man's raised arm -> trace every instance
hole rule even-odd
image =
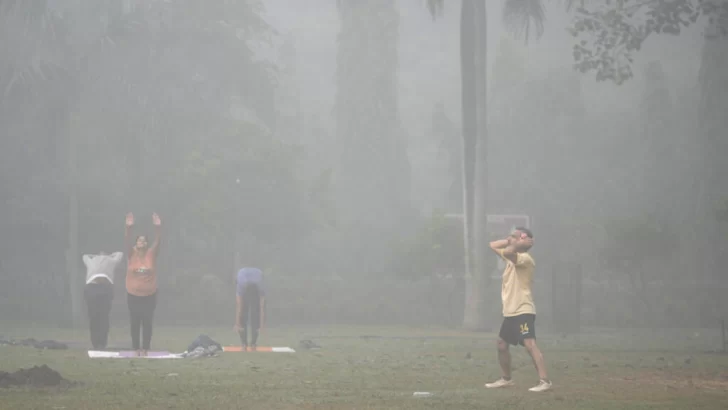
[[[498,253],[499,250],[504,249],[508,246],[509,242],[508,239],[500,239],[502,240],[497,240],[490,242],[490,248],[497,253]]]
[[[490,242],[490,248],[499,255],[503,258],[508,260],[516,264],[517,258],[517,253],[514,247],[509,245],[509,239],[502,239]]]

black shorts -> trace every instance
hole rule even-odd
[[[507,343],[511,345],[524,345],[524,339],[536,339],[535,318],[536,318],[535,314],[523,314],[517,316],[509,317],[505,317],[499,332],[499,337]]]

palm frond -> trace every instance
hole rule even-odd
[[[565,5],[567,11],[571,11],[577,4],[581,7],[583,8],[584,6],[585,0],[564,0]]]
[[[503,20],[508,30],[512,32],[517,37],[523,36],[527,42],[534,28],[537,39],[544,33],[544,23],[546,19],[544,6],[541,0],[505,0],[503,10]]]
[[[0,3],[0,55],[4,58],[0,59],[0,100],[4,99],[17,87],[26,87],[40,84],[48,79],[52,75],[62,71],[64,62],[60,29],[61,24],[60,17],[46,7],[45,1],[39,0],[32,0],[25,2],[13,0],[5,0]]]
[[[444,0],[426,0],[427,7],[431,14],[433,18],[434,19],[438,17],[442,16],[444,8]]]

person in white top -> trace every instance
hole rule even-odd
[[[89,327],[92,346],[96,350],[106,349],[110,324],[109,317],[114,294],[113,281],[115,268],[123,258],[123,252],[116,252],[110,255],[100,251],[99,255],[83,254],[83,261],[87,268],[84,295],[88,311]]]

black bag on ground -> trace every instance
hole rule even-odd
[[[206,335],[199,335],[188,347],[186,352],[193,352],[196,348],[201,347],[207,349],[212,346],[217,347],[217,350],[222,350],[222,346],[217,342],[212,339]]]

